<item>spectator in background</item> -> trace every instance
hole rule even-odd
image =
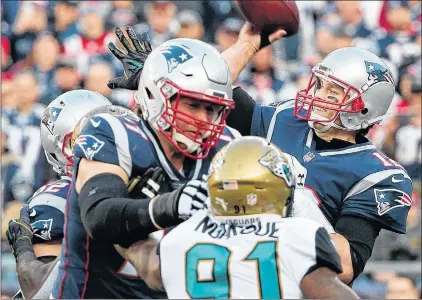
[[[11,188],[15,200],[22,202],[26,202],[34,192],[45,183],[45,173],[46,161],[41,146],[41,142],[39,132],[39,126],[45,106],[37,103],[39,95],[39,88],[35,78],[31,72],[24,71],[15,75],[14,86],[16,97],[16,107],[3,113],[8,123],[8,135],[7,146],[10,151],[19,161],[19,167],[15,174],[11,180]]]
[[[419,297],[419,293],[414,283],[411,279],[404,277],[397,277],[392,279],[387,282],[387,292],[385,296],[385,299],[420,299]]]
[[[1,1],[1,34],[10,37],[11,33],[11,25],[14,24],[16,18],[18,14],[19,8],[19,2],[17,1]]]
[[[112,9],[109,13],[107,20],[107,25],[111,31],[112,30],[117,27],[131,26],[137,23],[138,19],[136,13],[134,12],[134,8],[133,1],[112,1]]]
[[[402,80],[401,87],[402,93],[405,97],[405,105],[402,105],[397,111],[397,116],[391,119],[385,127],[385,134],[384,141],[382,145],[382,149],[387,155],[391,155],[397,161],[402,164],[414,181],[420,181],[422,176],[421,173],[422,164],[421,159],[421,115],[422,103],[421,72],[420,61],[415,64],[407,68],[407,72]]]
[[[408,98],[408,108],[399,121],[400,126],[395,135],[395,151],[394,156],[397,161],[402,164],[412,178],[420,181],[422,179],[421,142],[421,127],[422,117],[421,113],[422,105],[421,70],[420,61],[419,63],[409,67],[408,70],[407,76],[410,83],[410,98]]]
[[[39,33],[46,31],[48,29],[47,25],[47,13],[45,4],[29,1],[22,1],[20,4],[19,12],[13,25],[11,42],[13,46],[12,57],[14,62],[26,59],[32,50],[33,44]]]
[[[31,69],[35,77],[39,87],[39,102],[45,105],[47,105],[54,99],[54,95],[51,94],[52,90],[52,86],[54,83],[54,78],[55,70],[60,51],[60,47],[59,43],[52,34],[48,33],[40,35],[35,41],[33,48],[33,65]]]
[[[111,91],[107,86],[108,81],[114,77],[113,71],[110,67],[106,62],[95,62],[90,65],[86,74],[84,81],[84,88],[89,90],[94,91],[99,93],[107,98],[109,98]]]
[[[2,80],[2,82],[5,78],[6,80],[11,78],[11,73],[7,71],[10,67],[12,63],[10,55],[11,53],[11,46],[9,41],[6,37],[2,35],[1,38],[1,62]]]
[[[84,88],[93,91],[97,92],[109,99],[113,104],[119,105],[131,108],[134,104],[133,91],[119,89],[113,90],[109,89],[107,86],[108,81],[115,77],[112,69],[109,63],[102,61],[98,61],[90,64],[88,71],[84,80]]]
[[[89,2],[82,2],[79,8],[80,18],[81,35],[74,35],[63,42],[63,55],[77,60],[78,70],[83,77],[86,74],[90,59],[91,59],[97,55],[106,55],[111,56],[108,50],[108,43],[115,40],[114,34],[105,30],[105,17],[108,12],[108,6]]]
[[[174,28],[171,28],[171,25],[174,24],[174,20],[176,12],[176,8],[175,4],[171,1],[156,0],[154,1],[147,2],[144,4],[145,14],[147,22],[135,25],[134,28],[135,32],[139,35],[141,35],[146,32],[150,38],[151,45],[154,48],[162,43],[175,37]]]
[[[335,14],[323,19],[321,23],[318,25],[316,41],[320,56],[323,58],[329,53],[340,48],[354,46],[366,49],[376,54],[379,52],[376,43],[372,41],[369,36],[365,36],[369,30],[365,27],[364,27],[362,18],[360,15],[360,24],[347,24],[342,18]],[[357,6],[355,10],[359,11]],[[360,37],[357,33],[360,32]]]
[[[73,90],[81,88],[81,78],[78,72],[76,63],[74,59],[65,57],[62,57],[58,60],[54,76],[54,84],[52,87],[53,91],[52,92],[52,99],[54,99],[63,93]]]
[[[61,44],[68,38],[74,35],[79,34],[77,27],[77,22],[79,15],[78,9],[78,5],[79,1],[73,0],[62,0],[55,3],[54,10],[54,18],[55,32],[58,40]]]
[[[14,200],[14,197],[12,191],[11,181],[16,172],[18,168],[18,161],[17,157],[10,152],[7,146],[9,124],[6,118],[2,117],[1,120],[1,188],[0,193],[1,197],[2,207],[3,208],[10,202]]]
[[[388,31],[380,31],[376,36],[376,41],[380,50],[381,57],[386,58],[393,62],[399,70],[400,75],[404,72],[405,68],[419,59],[421,55],[421,49],[417,42],[417,40],[420,35],[420,31],[418,32],[420,28],[420,22],[418,29],[413,26],[411,11],[406,3],[394,3],[398,1],[394,1],[386,4],[386,18],[391,29]]]
[[[227,18],[218,28],[215,35],[215,39],[217,43],[217,47],[220,52],[223,52],[237,41],[240,31],[244,23],[245,22],[241,20],[236,18]]]
[[[337,9],[338,15],[341,20],[344,24],[347,32],[350,36],[354,36],[356,38],[366,38],[371,35],[371,31],[366,24],[364,20],[362,11],[361,6],[361,1],[335,1],[335,5]]]
[[[333,25],[328,23],[328,21],[323,21],[317,25],[316,36],[316,43],[317,51],[319,56],[319,60],[320,60],[326,56],[326,55],[335,50],[335,42],[336,44],[335,37],[333,31]],[[336,21],[331,21],[334,22],[338,22]]]
[[[248,72],[243,73],[239,80],[239,86],[243,86],[244,90],[258,103],[262,105],[268,105],[275,102],[280,101],[285,99],[280,98],[280,93],[284,85],[284,81],[280,77],[275,67],[273,58],[272,47],[265,47],[256,53],[252,59]]]
[[[2,115],[8,113],[8,111],[13,110],[16,106],[16,97],[15,88],[12,76],[11,78],[7,79],[2,78],[1,87],[1,105]]]
[[[188,38],[193,39],[202,40],[205,32],[204,29],[201,16],[193,10],[184,10],[176,16],[178,28],[176,36],[178,38]]]
[[[356,280],[353,288],[362,299],[419,299],[419,293],[414,283],[411,279],[405,277],[401,277],[401,275],[394,272],[378,271],[371,274],[360,275]]]

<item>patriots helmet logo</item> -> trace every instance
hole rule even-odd
[[[84,153],[86,158],[90,160],[94,157],[95,154],[99,152],[104,145],[105,143],[94,136],[92,135],[81,135],[76,139],[75,144],[75,146],[77,146],[81,148]]]
[[[377,203],[378,213],[380,216],[391,210],[395,208],[407,206],[410,207],[412,203],[411,197],[404,192],[399,190],[393,189],[374,189],[375,199]]]
[[[389,70],[380,64],[372,62],[365,61],[366,73],[367,71],[368,77],[368,87],[374,84],[381,82],[389,82],[393,84],[394,84],[393,76]]]
[[[181,46],[176,45],[172,45],[170,46],[164,46],[160,51],[167,61],[168,71],[170,73],[180,64],[184,63],[194,57],[189,53],[187,49],[186,49]]]
[[[62,109],[63,108],[50,107],[50,108],[45,110],[43,114],[41,122],[45,125],[51,134],[54,134],[54,127],[55,122],[58,118]]]
[[[51,240],[51,235],[50,233],[52,228],[53,220],[51,217],[50,219],[44,220],[39,220],[33,223],[31,223],[31,226],[33,230],[34,236],[36,236],[44,240]]]

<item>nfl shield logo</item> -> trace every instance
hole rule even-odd
[[[255,194],[248,194],[247,197],[247,204],[250,206],[255,206],[257,203],[257,195]]]

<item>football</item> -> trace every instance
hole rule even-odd
[[[237,0],[240,9],[246,20],[263,32],[272,32],[278,29],[283,29],[287,32],[287,36],[291,36],[297,33],[299,26],[299,22],[300,22],[298,9],[295,1],[271,0]]]

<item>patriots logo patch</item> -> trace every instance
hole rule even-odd
[[[368,77],[368,81],[366,85],[368,87],[380,82],[389,82],[393,84],[394,84],[393,76],[389,70],[383,66],[377,63],[365,61],[366,73],[367,71]]]
[[[188,50],[180,46],[174,45],[170,45],[172,46],[164,46],[160,51],[167,61],[168,71],[170,73],[180,64],[184,63],[194,57],[188,52]]]
[[[375,199],[377,203],[378,213],[380,216],[395,208],[407,206],[410,207],[412,203],[411,197],[404,192],[399,190],[393,189],[374,189]]]
[[[45,220],[40,220],[35,222],[31,224],[31,226],[33,230],[34,236],[36,236],[44,240],[51,240],[51,234],[50,234],[53,222],[53,218]]]
[[[104,145],[105,143],[94,136],[90,135],[81,135],[76,139],[75,144],[81,148],[84,153],[86,158],[90,160],[94,157],[95,154],[99,152]]]
[[[50,108],[44,111],[43,116],[41,121],[47,128],[51,134],[54,134],[55,121],[57,120],[62,110],[61,108],[50,107]]]

